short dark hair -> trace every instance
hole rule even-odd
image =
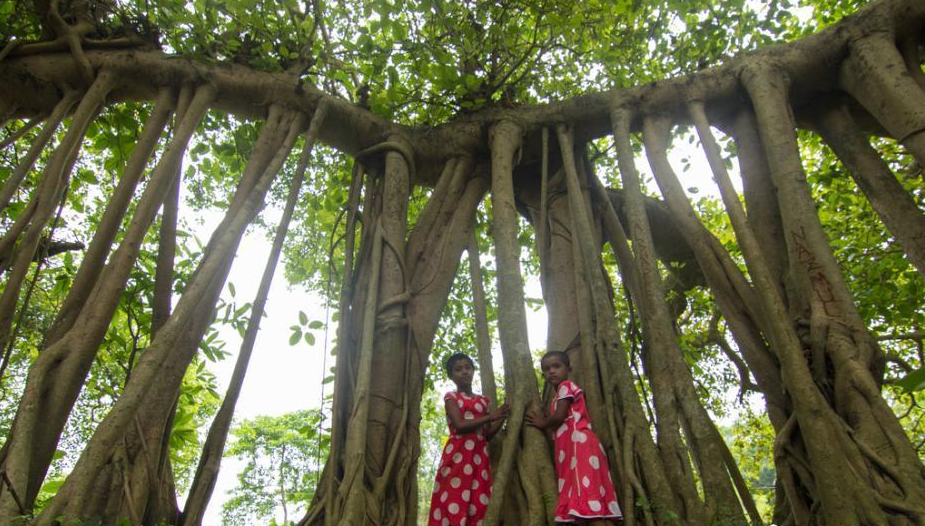
[[[548,358],[552,357],[556,357],[560,358],[563,363],[568,367],[570,367],[570,361],[569,357],[565,351],[552,350],[545,353],[541,358],[540,363]]]
[[[445,368],[448,375],[449,375],[454,365],[457,361],[464,360],[468,361],[473,368],[475,368],[475,364],[471,357],[464,353],[454,353],[446,360],[445,364]]]

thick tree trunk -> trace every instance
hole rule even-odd
[[[411,234],[399,270],[411,278],[402,292],[380,300],[379,313],[393,306],[407,303],[404,314],[407,325],[406,348],[399,350],[403,361],[390,367],[399,366],[407,382],[399,404],[393,403],[391,418],[396,419],[388,442],[380,432],[375,444],[367,442],[366,446],[386,452],[380,474],[370,477],[370,483],[360,484],[347,478],[346,449],[332,450],[319,489],[324,495],[319,496],[300,524],[336,523],[347,520],[371,520],[379,516],[382,522],[402,524],[416,520],[416,460],[420,450],[418,428],[420,417],[419,407],[430,349],[442,309],[450,290],[460,256],[466,245],[475,210],[485,190],[485,181],[480,178],[470,179],[472,164],[464,160],[450,160],[444,170],[441,181],[422,212]],[[341,327],[348,327],[366,319],[365,315],[349,318],[345,314],[361,312],[357,302],[369,296],[371,279],[369,263],[371,236],[364,234],[359,264],[350,287],[356,297],[350,311],[341,310]],[[354,341],[339,341],[338,360],[344,359],[338,380],[356,385],[359,380]],[[379,190],[370,186],[363,213],[367,225],[378,216]],[[366,509],[351,511],[353,519],[345,518],[346,508],[342,503],[349,498],[365,500]],[[335,406],[351,402],[345,395],[354,396],[356,388],[349,390],[336,389]],[[402,254],[387,243],[383,250]],[[368,472],[372,469],[365,464],[355,464]],[[396,438],[395,428],[405,430]],[[343,336],[348,339],[352,331],[344,331]],[[347,435],[335,425],[334,431]],[[391,149],[377,146],[369,150]],[[359,196],[350,199],[355,203]],[[354,411],[353,423],[357,425]]]

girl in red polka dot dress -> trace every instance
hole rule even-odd
[[[526,423],[540,429],[554,429],[554,448],[559,494],[555,520],[560,523],[599,525],[609,525],[623,517],[617,502],[606,455],[598,439],[592,430],[583,392],[578,386],[569,380],[570,364],[567,354],[560,351],[550,351],[543,356],[540,363],[545,380],[556,390],[549,414],[528,413],[525,418]]]
[[[475,368],[474,363],[468,355],[458,353],[451,356],[445,364],[449,378],[456,384],[457,389],[447,393],[444,397],[450,435],[443,452],[436,476],[435,486],[432,496],[428,522],[428,526],[481,526],[491,494],[492,479],[488,451],[488,441],[500,428],[509,411],[506,404],[492,411],[489,400],[483,396],[472,392],[472,381]]]

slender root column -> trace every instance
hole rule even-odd
[[[692,376],[683,358],[674,331],[655,261],[651,229],[643,209],[639,181],[634,169],[624,171],[621,163],[621,173],[626,191],[627,211],[640,280],[642,322],[648,350],[643,355],[643,362],[651,382],[657,416],[656,427],[663,460],[670,473],[676,473],[675,489],[684,503],[687,521],[727,520],[739,524],[746,523],[724,459],[725,444],[706,411],[697,399]],[[648,115],[644,120],[644,138],[648,160],[657,179],[670,171],[666,155],[669,121]],[[702,486],[702,501],[692,479],[693,469],[697,470]],[[686,445],[691,451],[693,466],[679,453],[686,449],[681,440],[682,431]],[[618,113],[614,121],[624,122],[627,118]]]
[[[94,482],[119,448],[135,416],[160,388],[161,379],[169,385],[175,369],[185,370],[195,353],[196,345],[205,330],[232,263],[234,254],[247,226],[262,208],[267,191],[286,158],[298,132],[297,126],[290,126],[291,119],[282,119],[281,124],[288,132],[284,140],[278,138],[268,141],[269,155],[262,155],[256,150],[253,156],[262,165],[245,171],[228,212],[208,244],[205,253],[176,309],[139,361],[132,378],[119,399],[98,427],[71,473],[55,497],[35,520],[37,526],[54,525],[61,517],[85,517],[84,508],[95,486]],[[255,177],[248,177],[248,172],[259,174]]]
[[[33,167],[40,154],[50,142],[56,130],[65,116],[80,98],[80,93],[75,90],[67,90],[59,102],[55,106],[38,135],[32,142],[29,148],[5,183],[0,191],[0,212],[5,210],[28,173]],[[28,126],[21,129],[28,130]]]
[[[170,89],[162,89],[158,94],[154,107],[128,162],[116,188],[108,201],[98,229],[92,239],[62,306],[58,313],[54,324],[47,338],[48,344],[53,344],[72,327],[73,323],[97,282],[114,240],[121,227],[123,218],[127,212],[137,186],[144,174],[144,170],[168,121],[176,101]]]
[[[555,499],[554,473],[544,437],[540,431],[523,425],[523,417],[527,409],[539,410],[538,390],[529,348],[522,278],[520,268],[520,250],[517,242],[518,216],[515,204],[512,178],[514,161],[522,141],[522,129],[512,122],[502,121],[493,126],[490,132],[492,212],[494,220],[493,234],[497,259],[498,323],[499,337],[510,384],[506,386],[508,400],[511,405],[511,414],[494,478],[493,494],[484,521],[485,526],[496,526],[501,517],[504,500],[519,451],[523,446],[532,462],[525,467],[532,478],[526,481],[521,475],[521,481],[524,485],[532,481],[533,485],[525,488],[529,515],[522,518],[522,524],[537,526],[548,523],[552,518]]]
[[[18,297],[40,241],[42,233],[53,216],[68,186],[71,171],[79,153],[81,144],[90,122],[104,102],[106,95],[115,87],[116,79],[112,72],[104,70],[82,98],[67,133],[52,155],[27,208],[0,241],[0,268],[11,267],[6,285],[0,298],[0,348],[5,348],[9,342]],[[31,500],[27,494],[26,500]]]
[[[896,237],[911,262],[925,279],[925,216],[912,197],[899,182],[886,163],[873,148],[845,107],[838,106],[821,109],[813,121],[824,140],[833,150],[848,170],[850,174],[892,234]]]
[[[296,170],[290,182],[289,192],[254,302],[243,341],[226,394],[210,428],[184,510],[181,525],[186,526],[198,526],[201,522],[214,489],[228,432],[231,425],[234,409],[242,387],[247,368],[259,330],[259,323],[264,313],[273,276],[301,189],[304,176],[318,129],[326,114],[326,106],[321,105],[313,116]]]
[[[769,65],[760,63],[745,71],[741,79],[754,104],[760,132],[775,183],[779,191],[791,274],[802,285],[794,289],[812,295],[806,302],[813,331],[810,355],[817,366],[810,370],[794,327],[785,323],[784,305],[771,286],[766,285],[767,273],[759,259],[745,257],[762,293],[761,298],[773,324],[769,336],[781,362],[783,377],[792,396],[795,418],[807,450],[812,477],[818,482],[815,486],[820,521],[846,523],[882,523],[911,524],[923,520],[919,511],[899,512],[881,503],[882,499],[893,500],[897,491],[909,498],[924,488],[920,466],[907,469],[902,466],[918,464],[908,439],[881,397],[875,380],[879,351],[860,321],[823,233],[806,185],[796,138],[795,127],[787,98],[788,79]],[[894,477],[881,475],[877,463],[865,451],[881,448],[889,452]],[[819,356],[831,361],[832,376],[820,378]],[[839,477],[840,485],[829,484],[830,477]],[[877,481],[872,492],[869,487],[871,480]]]
[[[20,490],[22,495],[33,495],[26,501],[30,507],[54,453],[58,439],[111,319],[143,238],[176,174],[176,167],[190,137],[215,94],[207,88],[198,92],[190,111],[175,134],[144,192],[122,243],[113,255],[93,293],[93,299],[84,305],[73,329],[58,341],[48,346],[30,368],[23,397],[11,431],[3,450],[2,463],[16,485],[29,483],[30,491]],[[3,494],[0,498],[0,524],[19,514]]]

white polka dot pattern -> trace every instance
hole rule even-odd
[[[488,458],[488,443],[485,439],[483,428],[467,433],[458,433],[450,423],[450,436],[444,449],[437,472],[427,525],[432,526],[477,526],[481,524],[485,513],[491,492],[491,476]],[[463,418],[472,419],[486,415],[489,409],[488,399],[480,395],[467,396],[451,391],[444,398],[447,403],[451,403],[458,407]]]
[[[606,453],[592,430],[583,393],[573,382],[565,381],[558,386],[556,400],[551,403],[549,410],[554,412],[557,399],[571,399],[569,416],[556,430],[554,442],[559,497],[556,508],[556,521],[571,523],[579,521],[622,517],[610,477]]]

